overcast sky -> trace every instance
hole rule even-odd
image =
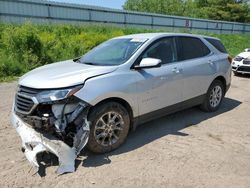
[[[122,9],[122,6],[126,0],[50,0],[53,1],[61,2],[72,3],[83,4],[99,6],[113,8],[118,9]]]

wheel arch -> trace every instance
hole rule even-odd
[[[226,85],[226,80],[224,76],[220,75],[221,76],[217,76],[213,81],[214,82],[216,80],[218,80],[222,82],[224,89],[225,93],[226,92],[227,84]]]
[[[120,104],[128,111],[130,120],[130,129],[133,129],[134,127],[134,116],[132,108],[130,104],[125,100],[121,98],[117,97],[109,97],[111,98],[107,98],[100,101],[96,104],[95,105],[90,107],[88,115],[89,114],[90,114],[93,109],[94,111],[94,108],[105,103],[110,102],[116,102]]]

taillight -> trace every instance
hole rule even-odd
[[[228,56],[228,60],[230,64],[232,64],[233,58],[230,56]]]

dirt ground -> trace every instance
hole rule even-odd
[[[103,187],[196,187],[250,187],[250,77],[233,77],[232,81],[232,85],[224,100],[220,110],[214,113],[207,113],[201,112],[198,108],[194,108],[173,114],[147,123],[138,127],[136,131],[130,133],[126,143],[116,151],[103,155],[95,155],[85,151],[81,154],[76,163],[76,172],[59,176],[54,173],[56,169],[55,164],[47,165],[42,174],[42,177],[35,173],[27,161],[20,149],[21,141],[15,131],[10,124],[10,114],[16,83],[0,83],[0,187]]]

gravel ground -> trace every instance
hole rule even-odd
[[[233,77],[232,81],[232,85],[224,100],[220,110],[214,113],[207,113],[201,112],[198,108],[194,108],[173,114],[147,123],[138,127],[136,131],[130,133],[126,143],[116,151],[103,155],[95,155],[85,151],[78,158],[76,164],[77,167],[76,172],[58,176],[54,172],[56,169],[55,163],[47,164],[43,172],[41,173],[42,177],[34,173],[34,171],[26,160],[20,149],[21,141],[15,131],[10,125],[10,114],[16,83],[4,83],[0,84],[0,182],[0,187],[99,187],[193,187],[250,187],[250,181],[250,77]]]

